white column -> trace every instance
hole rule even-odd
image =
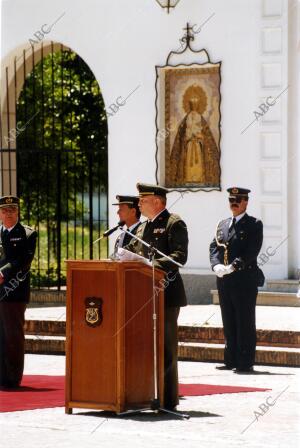
[[[288,248],[289,278],[294,278],[299,275],[300,269],[300,128],[299,124],[300,116],[300,0],[294,0],[290,2],[289,15],[289,56],[288,60],[289,80],[289,85],[288,132],[288,157],[287,161],[288,181],[288,231],[289,235]]]

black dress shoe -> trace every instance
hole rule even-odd
[[[216,366],[215,368],[218,370],[232,370],[235,368],[230,366],[224,365],[220,365],[222,366]]]
[[[254,368],[252,366],[250,367],[243,367],[243,368],[241,367],[234,369],[234,373],[239,374],[249,374],[254,372]]]
[[[20,387],[20,386],[19,382],[6,381],[1,384],[1,387],[10,389],[14,389]]]

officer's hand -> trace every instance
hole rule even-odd
[[[232,264],[228,265],[223,267],[225,267],[225,274],[223,275],[227,275],[230,274],[235,271],[234,266],[233,268]]]
[[[226,269],[225,265],[221,264],[216,264],[218,265],[215,265],[213,269],[216,274],[219,278],[222,278],[226,273]]]
[[[221,278],[225,275],[227,275],[233,272],[234,271],[234,267],[231,264],[226,266],[222,264],[217,264],[219,265],[214,266],[213,270],[219,278]]]
[[[4,281],[5,281],[3,276],[1,274],[0,277],[0,285],[4,283]]]

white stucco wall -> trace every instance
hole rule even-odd
[[[293,151],[298,151],[299,135],[299,110],[295,104],[289,109],[289,99],[299,96],[299,52],[299,44],[287,44],[299,38],[297,15],[299,0],[181,0],[175,10],[168,14],[160,8],[154,0],[53,0],[49,2],[34,0],[4,0],[2,4],[2,28],[1,53],[4,64],[9,62],[9,57],[21,54],[21,48],[28,48],[28,41],[43,24],[51,24],[65,12],[63,16],[52,29],[47,38],[68,46],[82,57],[94,73],[100,85],[107,109],[119,97],[126,98],[133,90],[137,89],[115,115],[109,119],[109,203],[113,202],[116,194],[136,194],[136,181],[155,182],[155,65],[164,65],[169,51],[177,49],[186,23],[201,25],[210,17],[197,35],[193,45],[195,49],[205,48],[209,53],[212,62],[222,61],[221,103],[222,125],[221,148],[222,192],[203,192],[180,194],[175,192],[169,195],[169,205],[179,198],[172,210],[183,217],[187,223],[190,237],[189,256],[186,273],[209,273],[208,246],[214,234],[217,221],[229,215],[226,188],[234,185],[251,188],[252,192],[248,213],[262,218],[265,225],[264,252],[269,246],[269,254],[281,245],[263,268],[268,278],[287,278],[289,268],[298,268],[299,259],[296,218],[288,210],[288,192],[298,183],[290,178],[290,173],[297,177],[294,162],[299,165],[299,156],[295,155],[291,163],[288,144],[288,122],[293,136],[291,142]],[[254,112],[268,96],[277,97],[289,84],[287,89],[259,122],[255,122],[242,134],[243,129],[254,120]],[[117,219],[114,207],[110,207],[110,224],[114,225]],[[293,23],[292,32],[288,33],[288,18]],[[294,209],[299,218],[299,207]],[[288,236],[287,242],[281,243]],[[294,82],[290,84],[291,75]]]

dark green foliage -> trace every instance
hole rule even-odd
[[[93,223],[93,235],[89,230],[89,211],[82,198],[91,190],[96,196],[107,192],[107,121],[103,99],[97,82],[92,72],[81,58],[71,51],[60,51],[49,55],[37,63],[26,79],[17,104],[17,117],[18,129],[24,129],[17,135],[17,164],[18,192],[22,199],[22,220],[40,230],[39,249],[39,261],[34,264],[40,275],[45,270],[51,283],[55,283],[55,273],[62,268],[56,264],[58,259],[74,257],[79,258],[89,257],[88,245],[91,239],[97,237],[101,226],[106,227],[106,223]],[[101,254],[99,245],[97,249],[99,258]]]

